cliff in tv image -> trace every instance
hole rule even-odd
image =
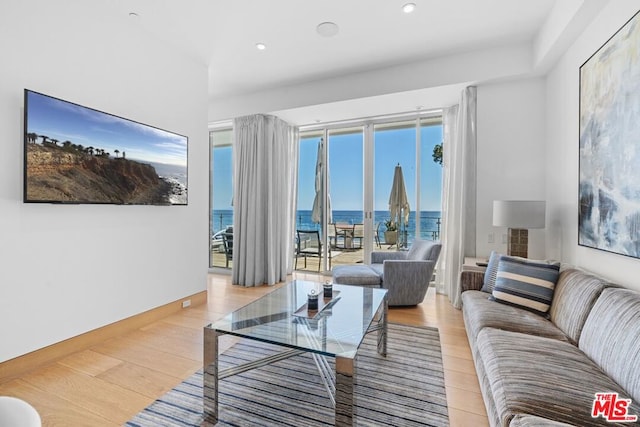
[[[41,145],[33,142],[27,144],[26,151],[27,201],[55,201],[75,203],[162,204],[170,204],[170,197],[176,190],[170,182],[159,177],[153,166],[133,160],[126,159],[124,151],[121,156],[117,149],[115,158],[103,150],[90,147],[85,148],[66,142],[59,146],[56,141],[49,141],[45,139]]]

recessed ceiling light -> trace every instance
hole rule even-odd
[[[336,35],[339,31],[339,29],[338,25],[333,22],[323,22],[318,25],[316,29],[317,33],[325,37],[332,37]]]
[[[408,3],[404,5],[403,4],[402,11],[408,14],[413,12],[415,10],[416,6],[416,4],[414,3]]]
[[[266,49],[266,45],[263,43],[256,43],[256,48],[259,50],[264,50]]]
[[[130,12],[129,15],[130,18],[132,19],[136,19],[140,18],[140,15],[138,13],[134,12]]]

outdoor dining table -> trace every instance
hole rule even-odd
[[[343,245],[344,249],[349,249],[353,248],[353,238],[355,226],[352,224],[340,224],[336,223],[335,225],[336,233],[336,237],[341,236],[343,237],[344,244]]]

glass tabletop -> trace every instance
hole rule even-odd
[[[332,356],[354,357],[362,340],[383,302],[387,290],[344,285],[333,285],[333,296],[323,300],[322,283],[296,280],[227,315],[207,327],[220,332]],[[316,312],[306,310],[308,295],[312,290],[319,292],[320,308],[326,303],[326,307]]]

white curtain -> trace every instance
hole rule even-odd
[[[438,281],[438,291],[447,294],[453,306],[457,308],[461,307],[459,276],[465,256],[475,256],[476,198],[476,87],[467,87],[462,93],[459,105],[445,109],[443,115],[443,177],[442,208],[443,224],[441,241],[443,245]]]
[[[294,247],[295,217],[297,197],[298,152],[298,129],[289,125],[277,117],[265,115],[253,115],[234,119],[233,157],[234,161],[234,228],[232,280],[234,284],[245,286],[270,285],[286,280],[286,276],[292,272]]]

